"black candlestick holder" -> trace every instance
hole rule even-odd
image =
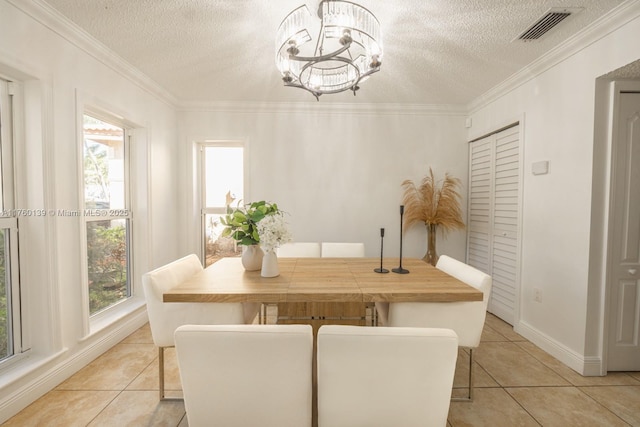
[[[384,228],[380,229],[381,242],[380,263],[380,267],[374,269],[374,272],[379,273],[389,273],[388,269],[383,268],[383,244],[384,232]]]
[[[403,268],[402,265],[402,260],[403,240],[402,242],[403,236],[402,227],[403,223],[404,205],[400,205],[400,248],[399,267],[395,268],[392,269],[393,272],[399,274],[408,274],[409,270]]]

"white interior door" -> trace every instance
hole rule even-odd
[[[614,160],[613,173],[610,254],[609,270],[610,304],[607,369],[611,371],[640,371],[640,177],[640,93],[620,93],[619,100],[618,118],[614,120],[617,127],[617,137],[614,143]]]
[[[470,143],[469,186],[469,198],[467,263],[492,276],[493,284],[487,310],[511,324],[514,324],[519,291],[519,257],[518,234],[520,223],[520,185],[521,165],[519,125],[515,125]]]
[[[467,236],[467,263],[472,266],[490,275],[491,269],[491,244],[493,209],[493,181],[495,134],[470,144],[469,165],[469,184]]]
[[[519,125],[500,132],[496,134],[495,151],[494,184],[493,211],[491,268],[492,282],[492,292],[488,310],[509,323],[514,325],[515,317],[515,308],[519,293],[517,272],[518,264],[519,191],[520,181],[520,158]]]

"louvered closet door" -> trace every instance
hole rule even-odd
[[[482,140],[474,142],[470,145],[469,200],[467,251],[467,263],[487,273],[491,272],[490,248],[492,224],[492,183],[495,136],[493,135]]]
[[[468,244],[468,263],[492,276],[493,284],[488,310],[513,325],[515,309],[519,292],[519,277],[518,272],[519,260],[518,241],[519,217],[520,157],[519,126],[514,126],[470,144],[470,166]]]

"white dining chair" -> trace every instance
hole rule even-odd
[[[479,346],[486,316],[486,312],[492,284],[491,276],[473,267],[446,255],[441,255],[437,263],[436,268],[483,292],[483,301],[447,302],[410,302],[390,303],[389,307],[387,324],[392,327],[413,327],[446,328],[454,330],[459,337],[459,346],[469,348],[469,373],[467,398],[454,398],[454,400],[473,401],[473,350]]]
[[[321,247],[321,257],[334,257],[338,258],[355,257],[365,257],[365,248],[364,243],[338,242],[322,242]]]
[[[163,293],[183,282],[204,269],[197,255],[191,254],[142,275],[142,282],[153,341],[159,350],[159,392],[160,400],[165,400],[164,375],[164,352],[166,348],[174,346],[174,333],[177,327],[187,324],[237,324],[250,323],[258,313],[259,304],[225,303],[163,303]]]
[[[182,380],[187,421],[190,427],[209,426],[240,427],[252,426],[271,427],[294,426],[312,426],[312,380],[313,340],[312,327],[308,325],[188,325],[179,327],[175,333],[176,352]]]
[[[447,329],[369,327],[329,325],[320,327],[317,337],[317,369],[318,427],[339,427],[370,426],[383,427],[446,426],[457,356],[458,340],[454,331]]]
[[[277,250],[277,256],[283,258],[287,257],[300,258],[313,258],[321,256],[321,246],[319,242],[288,242],[280,246]]]

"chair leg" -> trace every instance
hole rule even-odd
[[[451,401],[459,401],[472,402],[473,400],[474,377],[473,370],[473,348],[469,348],[469,383],[467,397],[453,398],[452,397]]]
[[[164,384],[164,347],[159,347],[159,399],[163,401],[165,397]]]
[[[474,381],[475,377],[474,376],[474,369],[473,356],[474,352],[473,348],[469,348],[469,357],[470,361],[469,368],[469,380],[468,399],[469,401],[473,401],[473,397]]]
[[[168,398],[170,397],[165,397],[164,378],[164,351],[166,347],[158,347],[159,351],[159,400],[162,401],[181,400],[185,400],[182,398],[174,397]]]
[[[371,326],[377,327],[378,325],[379,327],[378,315],[377,308],[376,310],[375,303],[371,308]]]

